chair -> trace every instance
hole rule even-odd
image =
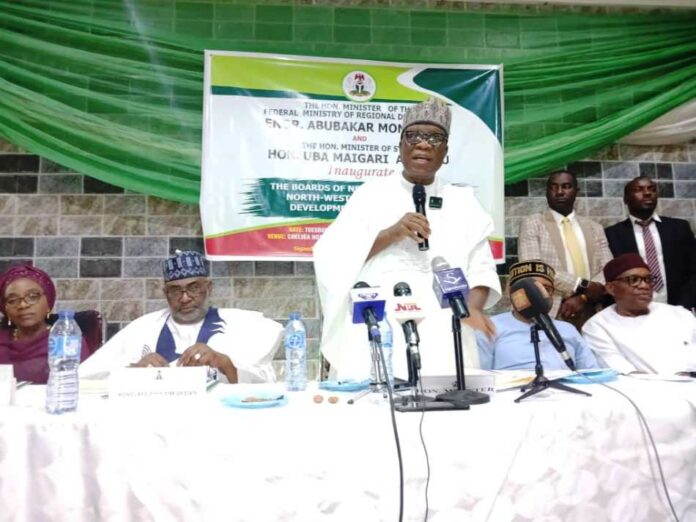
[[[75,320],[80,328],[90,350],[86,355],[86,358],[93,354],[102,345],[104,336],[104,328],[102,316],[97,310],[87,310],[75,312]],[[58,318],[58,314],[51,314],[48,319],[48,324],[53,325]]]

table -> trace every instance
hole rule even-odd
[[[292,393],[287,407],[246,411],[222,407],[220,396],[248,389],[221,384],[203,400],[118,406],[96,397],[82,397],[79,412],[56,417],[43,413],[43,387],[27,387],[18,392],[19,406],[0,408],[0,520],[17,521],[243,521],[397,521],[398,505],[398,469],[388,407],[372,396],[349,407],[343,394],[337,404],[312,402],[313,391]],[[422,430],[431,457],[430,522],[468,521],[651,522],[671,519],[663,498],[655,463],[632,407],[621,397],[597,385],[589,385],[590,398],[549,390],[530,400],[514,405],[518,391],[499,392],[490,403],[460,412],[433,412],[426,414]],[[671,495],[682,521],[696,520],[696,383],[646,382],[623,377],[613,384],[633,397],[646,415],[657,444]],[[405,468],[405,521],[423,520],[426,467],[418,430],[420,413],[397,414]]]

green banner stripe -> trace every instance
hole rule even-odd
[[[291,98],[323,100],[346,100],[345,96],[340,97],[329,95],[312,94],[293,91],[272,90],[243,88],[239,87],[221,86],[211,86],[211,93],[214,95],[235,95],[251,97],[274,98]]]
[[[414,79],[415,83],[427,89],[437,92],[450,99],[477,115],[490,129],[502,144],[502,116],[500,98],[500,72],[496,69],[470,70],[429,68],[416,75]]]
[[[263,98],[294,98],[316,100],[328,100],[355,103],[367,103],[349,100],[345,95],[339,96],[322,95],[311,93],[305,93],[293,91],[286,91],[268,90],[233,87],[211,86],[211,93],[214,95],[234,95]],[[368,102],[373,103],[392,103],[396,100],[389,99],[373,98]],[[410,99],[412,100],[398,100],[398,102],[405,102],[416,103],[421,100]]]
[[[212,55],[211,60],[211,84],[217,87],[237,87],[256,90],[290,90],[318,95],[344,98],[343,80],[351,72],[362,71],[370,75],[376,83],[376,97],[393,101],[421,101],[427,98],[426,94],[414,90],[399,83],[398,77],[411,69],[400,65],[380,64],[365,64],[346,62],[314,61],[287,59],[280,60],[274,57],[255,57],[224,55]]]

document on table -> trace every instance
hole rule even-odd
[[[521,387],[533,381],[536,376],[535,370],[494,370],[496,381],[496,390],[499,391]],[[570,370],[551,370],[543,372],[545,377],[550,380],[559,379],[575,373]]]

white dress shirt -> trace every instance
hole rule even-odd
[[[575,211],[572,211],[568,216],[564,216],[554,210],[549,208],[557,227],[562,240],[565,254],[566,269],[568,273],[573,274],[574,270],[572,259],[567,247],[562,222],[563,218],[568,218],[577,238],[582,254],[585,265],[589,275],[590,271],[590,267],[589,258],[587,254],[587,246],[584,235],[576,216]],[[577,290],[577,288],[582,278],[578,276],[575,287]]]

